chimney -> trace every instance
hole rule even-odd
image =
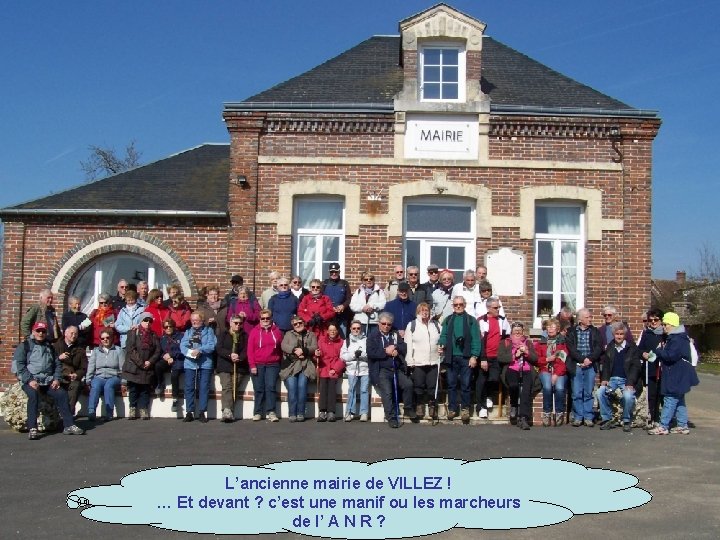
[[[681,287],[685,285],[686,283],[686,272],[682,270],[678,270],[677,272],[676,270],[676,280],[677,284]]]

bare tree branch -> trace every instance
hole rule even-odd
[[[126,146],[124,156],[119,157],[115,149],[111,147],[103,147],[95,145],[89,145],[90,154],[87,160],[79,162],[81,169],[85,174],[87,181],[91,181],[101,177],[111,176],[130,169],[139,166],[141,153],[137,150],[134,139]]]

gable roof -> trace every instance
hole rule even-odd
[[[228,184],[230,169],[229,144],[204,144],[140,167],[58,193],[0,210],[0,215],[44,213],[69,213],[116,214],[120,213],[193,215],[213,217],[227,216]]]
[[[400,36],[374,36],[343,53],[304,73],[248,98],[242,102],[225,104],[228,109],[270,109],[293,108],[304,104],[311,108],[329,107],[336,108],[346,105],[392,111],[394,96],[403,89],[403,70],[400,64]],[[491,99],[491,112],[517,110],[531,112],[545,109],[633,115],[656,116],[656,112],[639,110],[568,77],[485,35],[483,42],[481,88]]]

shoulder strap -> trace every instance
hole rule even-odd
[[[410,327],[411,333],[414,333],[416,328],[416,319],[414,319],[411,321],[411,325]]]

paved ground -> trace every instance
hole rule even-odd
[[[577,516],[564,524],[526,531],[473,531],[457,529],[433,536],[439,540],[479,538],[628,538],[720,538],[720,376],[702,375],[700,384],[688,397],[691,419],[698,425],[689,436],[650,437],[640,430],[628,435],[617,429],[607,432],[586,428],[534,428],[527,433],[510,426],[407,425],[395,431],[382,424],[269,423],[245,421],[227,425],[218,422],[185,424],[171,419],[155,419],[148,422],[117,421],[91,428],[85,437],[52,435],[35,442],[9,430],[3,421],[0,431],[1,472],[0,479],[0,538],[47,538],[180,539],[191,535],[140,526],[107,525],[87,520],[66,506],[66,493],[85,486],[117,483],[123,475],[142,469],[167,465],[217,463],[256,465],[291,459],[338,458],[369,462],[394,457],[433,456],[473,460],[485,457],[548,457],[571,460],[589,467],[609,468],[637,475],[640,487],[652,493],[653,500],[643,507],[612,514]],[[148,485],[148,489],[162,492],[162,485]]]

